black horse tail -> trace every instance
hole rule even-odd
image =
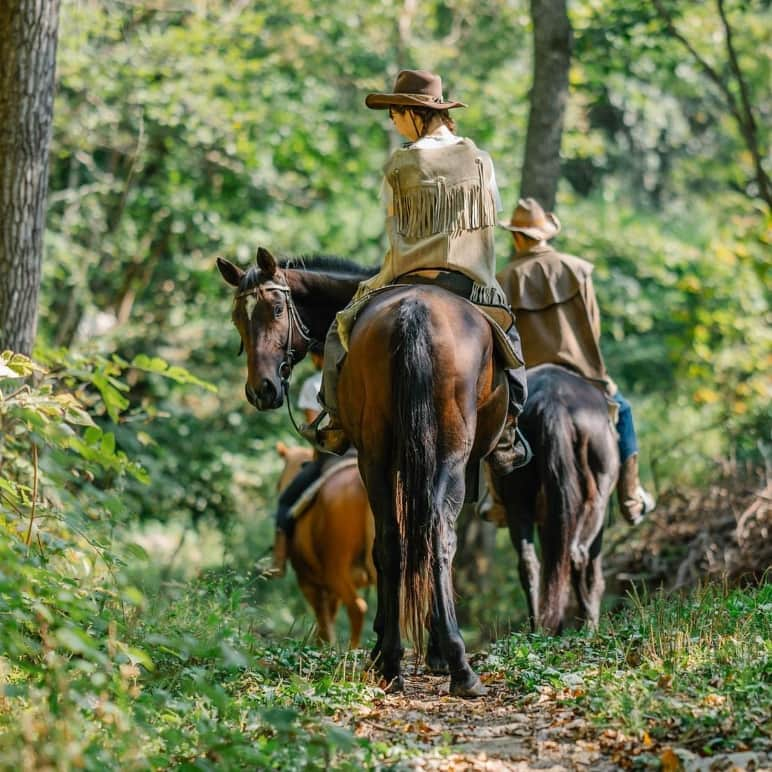
[[[439,511],[434,494],[437,472],[438,423],[434,398],[433,362],[429,310],[422,302],[411,300],[403,303],[398,312],[392,339],[392,362],[394,426],[393,430],[395,511],[400,543],[401,594],[400,615],[403,628],[419,651],[423,651],[425,625],[433,598],[433,570],[432,536],[439,523]]]
[[[581,479],[576,464],[577,445],[579,438],[570,412],[557,395],[542,392],[526,409],[533,408],[540,414],[538,448],[535,459],[540,466],[541,491],[546,503],[546,519],[540,531],[544,584],[537,622],[539,626],[553,634],[559,633],[568,599],[571,567],[571,546],[583,502]]]

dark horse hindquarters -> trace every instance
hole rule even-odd
[[[618,449],[604,394],[588,381],[561,366],[544,365],[528,371],[528,401],[519,422],[532,446],[534,459],[530,465],[498,481],[497,486],[506,507],[511,540],[519,555],[519,573],[527,597],[532,626],[558,634],[564,626],[570,579],[577,597],[580,618],[593,626],[597,625],[604,586],[601,563],[602,530],[609,499],[616,483],[619,469]],[[538,526],[541,561],[537,555],[534,543],[534,530]]]
[[[443,290],[424,286],[398,289],[378,295],[360,315],[352,332],[348,356],[341,371],[338,392],[341,422],[359,451],[360,465],[376,521],[376,566],[378,570],[377,651],[385,680],[395,688],[402,686],[400,621],[409,629],[416,644],[420,645],[428,615],[451,674],[451,693],[473,697],[484,692],[478,679],[469,666],[456,620],[451,570],[455,547],[455,522],[464,500],[466,465],[489,453],[497,440],[506,414],[506,389],[496,387],[492,333],[482,314]]]

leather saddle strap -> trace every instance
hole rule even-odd
[[[438,286],[467,300],[472,296],[473,282],[470,278],[459,272],[434,269],[430,269],[401,275],[393,282],[397,284],[421,284]]]

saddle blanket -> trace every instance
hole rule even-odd
[[[355,454],[352,456],[346,456],[334,463],[329,464],[319,478],[306,489],[297,501],[292,507],[289,514],[293,520],[298,520],[308,509],[315,499],[318,492],[325,483],[329,479],[340,471],[346,468],[357,465],[357,458]]]

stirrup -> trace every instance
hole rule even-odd
[[[313,420],[309,423],[301,425],[298,430],[301,437],[305,439],[315,446],[318,441],[318,433],[321,423],[329,415],[326,409],[322,409]]]
[[[514,440],[511,445],[502,442],[501,436],[497,445],[487,459],[493,473],[499,477],[505,476],[528,464],[534,456],[529,444],[519,428],[515,425]],[[502,433],[509,431],[511,424]]]
[[[636,491],[638,498],[642,505],[642,516],[649,514],[656,508],[656,502],[653,496],[650,494],[639,484]]]
[[[516,428],[516,434],[523,446],[525,451],[525,459],[514,468],[519,468],[525,466],[533,459],[533,452],[531,447],[525,436],[520,429],[518,425]]]
[[[350,441],[342,428],[325,426],[320,426],[325,419],[333,420],[326,409],[323,409],[312,422],[299,428],[300,435],[312,444],[317,451],[324,453],[330,453],[342,456],[350,447]]]

